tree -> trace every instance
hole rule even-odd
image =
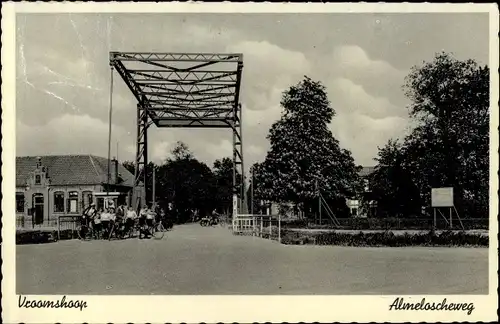
[[[420,199],[418,189],[411,176],[411,173],[405,161],[405,153],[401,144],[396,140],[389,140],[385,146],[379,149],[377,160],[378,164],[374,172],[369,175],[368,179],[370,190],[363,198],[363,209],[369,208],[371,201],[377,201],[376,216],[381,217],[388,217],[416,215],[420,214]]]
[[[174,160],[188,160],[193,158],[193,155],[186,144],[180,141],[178,141],[172,152],[171,151]]]
[[[335,114],[327,97],[324,86],[306,77],[302,81],[284,93],[281,102],[283,112],[280,120],[272,125],[268,137],[271,146],[263,163],[256,166],[255,174],[258,187],[255,188],[259,196],[265,199],[280,202],[293,202],[303,207],[309,212],[314,211],[319,187],[324,197],[333,201],[344,201],[345,206],[345,198],[353,194],[358,180],[357,170],[350,152],[339,147],[339,143],[333,136],[328,126]],[[335,212],[336,206],[332,206]]]
[[[454,188],[454,202],[461,214],[473,217],[488,217],[489,181],[489,70],[487,66],[482,67],[472,60],[461,61],[446,53],[438,53],[432,62],[425,62],[420,66],[414,66],[406,79],[403,88],[411,103],[409,113],[416,126],[404,139],[398,153],[400,164],[388,167],[394,172],[398,168],[404,169],[417,189],[418,195],[422,206],[430,206],[431,188],[449,186]],[[377,184],[392,193],[394,202],[396,199],[396,192],[392,192],[391,188],[398,188],[401,177],[386,177],[387,182],[385,186],[381,181]],[[378,156],[385,156],[389,152],[381,150]],[[379,167],[383,164],[379,160]]]
[[[420,122],[419,126],[407,139],[407,153],[414,156],[414,148],[421,146],[421,142],[427,143],[427,153],[420,152],[416,160],[420,162],[420,167],[416,167],[416,173],[428,181],[419,184],[426,201],[430,201],[430,188],[438,186],[450,186],[454,188],[456,206],[467,214],[487,216],[489,180],[489,68],[480,66],[473,60],[459,61],[450,54],[439,53],[432,62],[426,62],[420,67],[414,67],[406,80],[405,88],[407,96],[411,99],[410,116]]]
[[[207,165],[195,159],[193,155],[184,143],[178,142],[176,146],[172,151],[172,157],[168,158],[164,164],[157,168],[157,187],[158,201],[163,208],[166,208],[169,202],[173,203],[174,209],[174,214],[178,222],[185,222],[189,220],[191,215],[191,210],[198,210],[201,215],[211,212],[216,206],[215,181],[214,175]]]
[[[222,212],[226,214],[230,214],[231,212],[233,192],[233,160],[227,157],[216,160],[213,166],[213,173],[215,178],[216,198],[217,209]],[[238,187],[241,183],[241,177],[239,171],[236,174],[236,184]]]

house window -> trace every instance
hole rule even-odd
[[[60,191],[54,193],[54,212],[58,213],[59,212],[64,212],[64,199],[65,197],[64,192]]]
[[[39,175],[35,175],[35,184],[39,185],[40,183],[41,185],[41,176]]]
[[[93,201],[93,196],[92,191],[85,191],[82,193],[83,203],[83,208],[86,208],[90,206],[90,205]]]
[[[70,213],[77,213],[78,211],[78,192],[74,191],[70,192],[69,193],[69,194],[67,210]]]
[[[18,193],[16,193],[16,212],[18,213],[22,213],[24,212],[25,204],[25,198],[24,193],[20,192]]]

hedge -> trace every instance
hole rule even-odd
[[[430,230],[433,226],[433,219],[427,218],[337,218],[340,224],[340,228],[347,229],[353,229],[360,230],[367,229],[392,230],[397,229],[408,230],[412,229],[419,230],[425,229]],[[296,220],[298,219],[291,220],[283,219],[281,223],[282,228],[304,228],[327,229],[337,229],[338,227],[330,223],[319,225],[305,219]],[[489,218],[475,218],[473,219],[462,219],[465,229],[489,229]],[[445,228],[447,225],[440,217],[438,220],[438,228]],[[457,229],[460,224],[457,220],[454,224]],[[323,221],[328,221],[327,219],[323,219]]]
[[[406,232],[402,235],[395,235],[392,231],[376,232],[340,233],[342,232],[318,233],[307,233],[282,230],[281,241],[283,244],[296,245],[310,244],[321,245],[354,246],[361,247],[379,247],[383,246],[390,247],[419,246],[468,246],[487,247],[489,244],[489,237],[476,233],[469,233],[462,231],[457,232],[447,231],[439,233],[432,231],[416,233],[410,233]]]
[[[33,244],[53,242],[57,240],[57,231],[39,230],[16,230],[16,244]]]

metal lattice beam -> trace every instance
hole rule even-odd
[[[153,124],[158,127],[225,128],[231,128],[233,132],[233,153],[234,173],[233,182],[234,190],[242,200],[241,207],[246,208],[245,198],[241,108],[239,101],[239,96],[243,64],[243,54],[202,53],[156,53],[134,52],[110,52],[110,65],[115,68],[138,102],[137,131],[137,151],[136,158],[135,187],[141,183],[148,184],[147,171],[147,128]],[[236,174],[241,174],[241,186],[237,187]],[[146,203],[151,200],[146,196]]]

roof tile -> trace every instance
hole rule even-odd
[[[107,159],[91,155],[57,155],[53,156],[40,156],[42,165],[47,168],[47,173],[52,185],[70,185],[74,184],[85,185],[91,185],[100,184],[107,180]],[[24,186],[31,172],[35,170],[38,157],[34,156],[24,156],[20,157],[16,157],[16,186]],[[120,162],[117,170],[124,181],[122,185],[133,187],[134,175],[129,172]]]

